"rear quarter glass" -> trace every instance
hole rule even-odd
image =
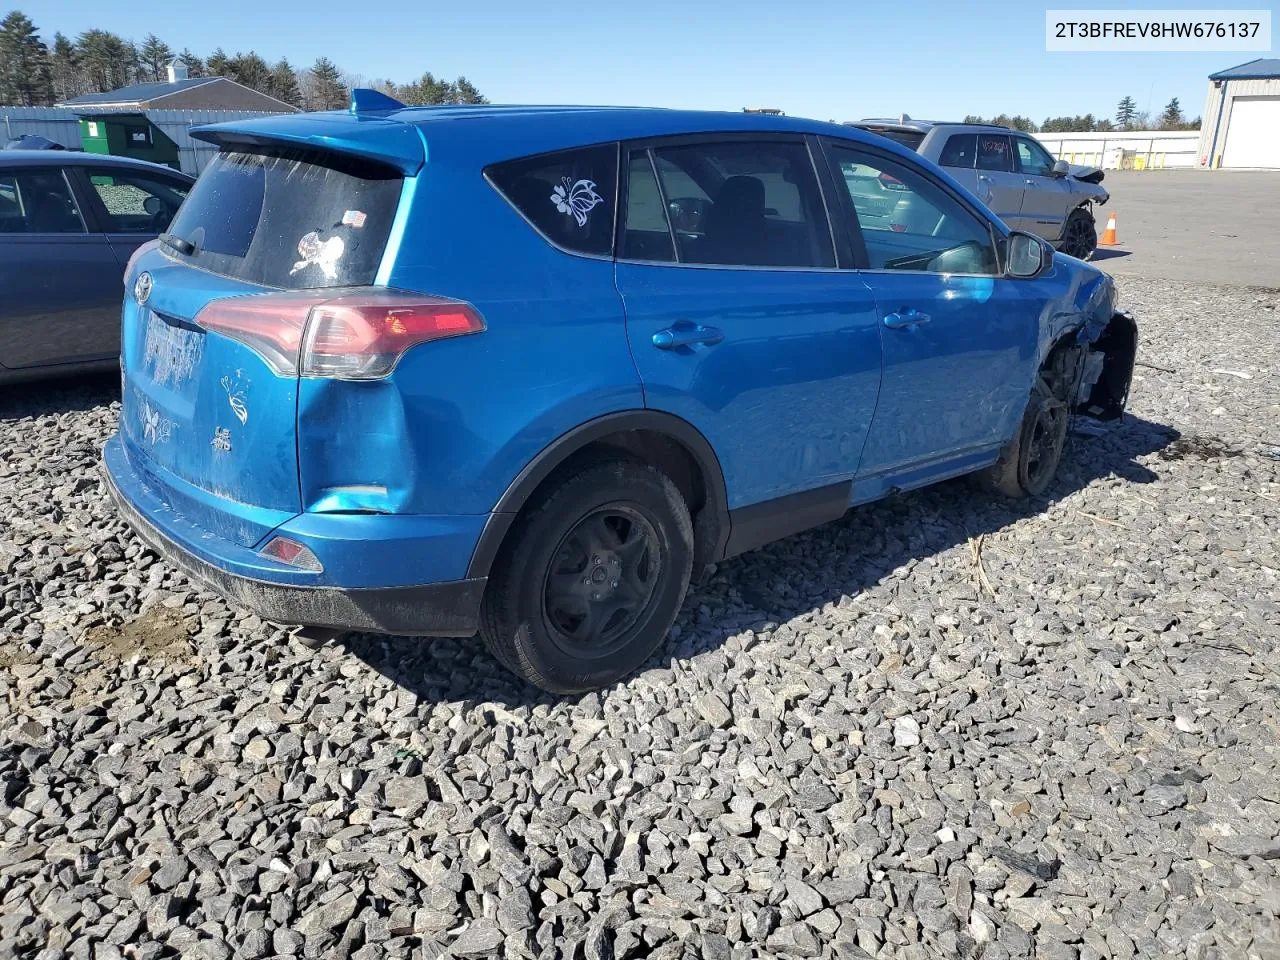
[[[222,150],[198,180],[168,231],[196,245],[193,255],[174,254],[186,263],[213,273],[281,289],[309,289],[372,284],[385,248],[400,198],[403,179],[397,171],[373,162],[329,153],[283,149],[236,149]]]

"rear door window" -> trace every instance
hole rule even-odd
[[[388,238],[401,193],[402,177],[390,167],[338,154],[288,150],[254,150],[224,149],[201,175],[168,231],[196,246],[183,260],[211,272],[277,288],[300,289],[372,284]]]
[[[555,245],[571,252],[608,257],[613,254],[614,218],[617,183],[618,146],[616,142],[519,159],[493,165],[486,170],[486,175],[503,196],[539,234]]]
[[[822,197],[806,143],[799,140],[771,140],[754,142],[723,141],[655,147],[654,152],[681,263],[774,267],[833,267],[834,252]]]
[[[632,150],[629,155],[621,249],[619,258],[642,261],[670,262],[675,260],[673,242],[665,206],[648,150]]]
[[[954,168],[973,169],[975,164],[976,138],[975,134],[956,134],[949,137],[939,157],[939,165]]]
[[[1005,135],[987,134],[977,134],[976,165],[977,169],[991,171],[1013,172],[1009,137]]]

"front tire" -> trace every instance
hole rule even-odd
[[[1062,241],[1060,245],[1061,252],[1082,260],[1088,260],[1095,253],[1098,243],[1098,237],[1096,223],[1090,211],[1082,206],[1072,211],[1064,225]]]
[[[481,613],[481,635],[490,651],[503,665],[535,686],[557,694],[581,693],[614,683],[637,669],[666,636],[683,602],[692,570],[693,534],[688,507],[672,480],[654,467],[625,458],[585,464],[556,482],[518,522],[491,575]]]
[[[1033,389],[1017,434],[1012,444],[997,463],[985,472],[985,479],[997,492],[1010,497],[1040,496],[1049,487],[1056,475],[1061,459],[1069,424],[1069,408],[1060,379],[1049,375],[1052,371],[1042,370]]]

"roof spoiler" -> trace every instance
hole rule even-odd
[[[333,152],[377,162],[391,167],[411,177],[421,169],[426,159],[425,145],[416,126],[371,113],[354,110],[349,113],[294,114],[238,120],[193,128],[190,132],[192,137],[221,146],[286,147]],[[383,97],[387,102],[396,103],[390,97]],[[377,110],[396,109],[380,106]]]

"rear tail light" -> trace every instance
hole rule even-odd
[[[204,328],[238,340],[258,352],[277,374],[348,379],[375,379],[389,375],[404,352],[421,343],[484,331],[484,321],[473,307],[460,301],[431,296],[364,288],[357,291],[325,291],[329,296],[298,293],[268,294],[216,300],[207,305],[195,319]]]
[[[315,554],[305,545],[283,537],[275,537],[260,551],[260,555],[286,564],[293,567],[310,572],[322,572],[323,568]]]

